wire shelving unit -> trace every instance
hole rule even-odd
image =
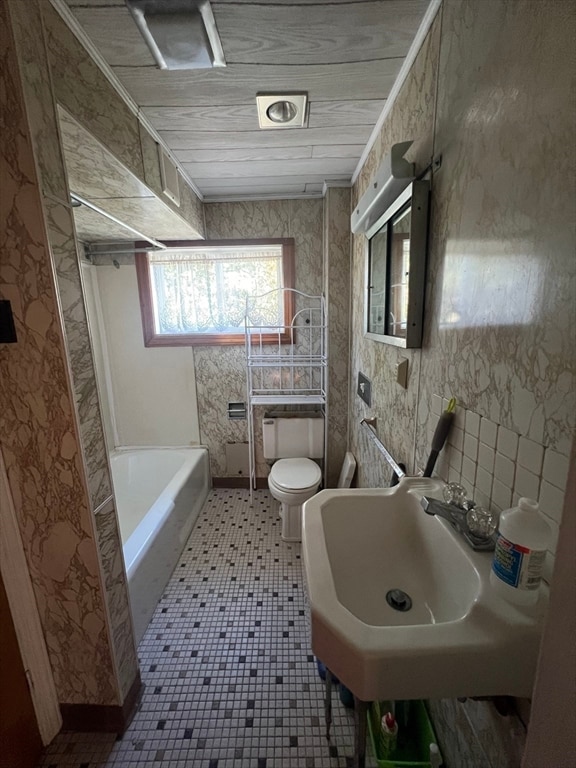
[[[250,481],[251,490],[256,487],[256,472],[254,408],[258,406],[307,406],[323,410],[326,448],[327,408],[327,353],[325,300],[323,296],[309,295],[293,289],[278,289],[258,296],[248,297],[246,301],[245,328],[247,387],[247,405]],[[277,324],[277,319],[289,298],[293,301],[294,311],[288,323]],[[275,324],[271,321],[271,314],[275,314]]]

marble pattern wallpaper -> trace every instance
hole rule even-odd
[[[574,156],[566,150],[574,145],[574,94],[569,77],[559,76],[559,62],[573,61],[569,4],[554,2],[445,0],[352,192],[357,202],[393,142],[416,139],[410,155],[420,173],[440,153],[443,162],[432,178],[431,218],[423,349],[406,351],[363,338],[364,264],[362,237],[353,237],[352,381],[362,370],[373,382],[373,408],[364,407],[351,385],[351,442],[360,464],[359,485],[386,485],[390,477],[359,430],[362,415],[378,415],[380,435],[393,454],[413,471],[424,466],[437,416],[433,398],[458,398],[462,411],[514,438],[514,444],[530,445],[531,457],[555,455],[566,465],[575,428],[575,242],[572,210],[575,191]],[[499,727],[483,701],[463,712],[455,701],[432,703],[438,733],[450,765],[517,767],[524,732],[521,727],[512,741],[495,737]],[[554,507],[564,496],[551,479],[552,465],[540,467],[534,481]],[[408,390],[401,389],[393,379],[394,366],[402,356],[410,361]],[[452,455],[461,454],[461,471],[485,479],[480,457],[463,456],[458,448]],[[519,453],[510,463],[511,483],[532,481]],[[502,492],[495,475],[491,492]],[[559,520],[559,511],[548,507],[550,516]],[[516,726],[501,726],[508,735]]]
[[[327,300],[328,346],[328,411],[329,417],[327,441],[327,487],[334,487],[337,483],[348,440],[349,332],[350,298],[351,235],[350,230],[351,190],[347,188],[331,188],[327,189],[324,201],[324,290]]]
[[[389,485],[390,472],[373,445],[360,428],[360,421],[367,416],[377,417],[379,436],[397,461],[404,462],[410,472],[414,467],[414,431],[419,403],[420,350],[404,350],[363,338],[364,327],[365,246],[363,236],[353,236],[352,293],[351,314],[350,445],[358,463],[357,482],[359,486],[376,486]],[[433,153],[435,99],[441,24],[437,16],[387,119],[364,165],[352,191],[353,204],[357,203],[367,188],[380,163],[393,143],[409,140],[415,141],[406,157],[415,163],[417,173],[421,173],[431,162]],[[372,381],[372,408],[368,407],[356,394],[357,372],[363,372]],[[394,371],[396,365],[403,357],[409,360],[409,386],[406,391],[396,383]]]
[[[167,204],[168,198],[161,194],[160,188],[157,194],[132,173],[102,144],[59,105],[58,118],[69,188],[73,192],[105,209],[108,213],[129,224],[136,229],[162,239],[196,239],[199,232],[184,219],[179,208]],[[96,239],[110,242],[113,237],[114,224],[97,213],[99,223],[99,233]],[[74,210],[78,236],[87,242],[91,242],[79,225],[78,215],[81,210],[90,210],[85,206]],[[134,235],[122,227],[120,235],[122,241]],[[158,166],[158,153],[154,158]],[[157,172],[160,177],[159,166]]]
[[[47,65],[47,59],[44,30],[37,0],[25,4],[18,0],[7,0],[17,46],[17,53],[21,68],[25,74],[23,83],[28,121],[31,127],[35,149],[35,157],[39,172],[39,180],[43,194],[63,201],[67,199],[68,189],[61,169],[64,161],[57,122],[53,119],[54,107],[51,71]]]
[[[568,77],[558,77],[558,63],[570,61],[572,30],[566,20],[567,8],[553,0],[535,4],[525,0],[512,4],[502,1],[485,4],[449,1],[443,11],[435,147],[443,153],[442,166],[433,183],[429,289],[422,366],[422,402],[430,403],[432,390],[446,397],[451,391],[464,405],[511,430],[564,455],[569,455],[576,422],[576,334],[574,230],[571,226],[575,188],[574,159],[563,149],[574,145],[574,109],[574,90]],[[483,42],[488,34],[493,39],[488,52]],[[418,421],[419,435],[425,423],[424,411]]]
[[[323,201],[319,199],[299,200],[252,201],[205,204],[206,236],[211,239],[282,237],[293,237],[295,241],[295,286],[297,290],[314,295],[322,293],[323,226]],[[225,447],[227,442],[242,442],[247,440],[247,421],[228,420],[226,404],[230,401],[246,401],[245,351],[243,346],[231,347],[195,347],[194,354],[201,442],[209,447],[211,459],[211,470],[214,477],[227,476]],[[269,469],[262,456],[260,423],[264,410],[259,408],[255,415],[257,476],[266,477]]]
[[[98,542],[98,547],[105,583],[108,610],[121,696],[121,701],[124,701],[138,673],[138,660],[128,594],[122,545],[113,497],[103,503],[94,513]]]
[[[154,192],[160,192],[159,164],[156,144],[134,115],[127,108],[50,4],[33,0],[25,4],[15,0],[8,0],[17,41],[18,54],[23,73],[25,94],[42,188],[45,194],[44,208],[66,333],[66,341],[82,441],[82,451],[93,513],[109,498],[112,492],[79,269],[77,251],[55,103],[59,103],[98,138],[141,180],[150,183]],[[133,639],[127,589],[115,511],[112,507],[103,518],[101,510],[96,516],[96,532],[118,680],[122,696],[127,692],[137,673],[137,660]],[[179,208],[163,197],[163,201],[199,233],[204,231],[202,204],[186,184],[181,184],[181,204]]]
[[[138,119],[113,89],[106,77],[96,65],[57,12],[50,3],[42,2],[41,8],[56,100],[64,108],[105,146],[138,178],[144,179],[144,166],[140,142],[140,132]]]
[[[146,183],[164,203],[188,222],[199,235],[203,235],[205,231],[204,213],[202,202],[185,181],[180,177],[179,183],[180,199],[180,204],[176,205],[171,199],[162,193],[162,189],[158,150],[158,144],[143,125],[139,122],[140,141],[144,167],[144,179]]]
[[[104,437],[86,315],[82,292],[80,271],[71,210],[69,206],[51,199],[45,199],[45,206],[50,244],[56,275],[66,334],[66,341],[74,385],[76,403],[84,453],[91,506],[95,511],[112,493],[106,446]]]
[[[33,1],[26,5],[8,0],[22,73],[27,113],[35,118],[31,126],[32,139],[39,169],[42,188],[51,190],[43,199],[43,210],[65,333],[66,361],[70,370],[74,392],[74,409],[80,430],[81,468],[87,480],[91,513],[111,497],[112,490],[82,289],[77,247],[62,152],[48,145],[48,139],[59,141],[58,121],[53,97],[49,75],[39,79],[37,72],[50,73],[45,46],[41,43],[43,36],[40,6]],[[131,623],[125,574],[120,580],[118,573],[118,554],[111,551],[108,541],[119,542],[118,532],[113,538],[108,525],[107,539],[100,541],[101,526],[96,526],[95,534],[104,584],[99,583],[106,604],[105,627],[110,634],[115,657],[108,670],[123,693],[131,686],[137,670],[137,660],[133,640],[128,642],[124,636],[132,636]],[[129,679],[115,680],[116,669],[129,675]],[[90,675],[104,674],[89,668],[84,673],[89,682]],[[116,689],[113,700],[99,703],[122,703]],[[76,703],[65,698],[60,699],[69,703]]]
[[[0,294],[11,301],[14,312],[18,343],[4,346],[0,356],[0,375],[5,385],[0,389],[0,433],[10,488],[19,522],[59,698],[66,703],[117,704],[118,698],[99,572],[97,552],[77,430],[58,307],[31,142],[29,134],[7,4],[2,0],[0,7],[1,148],[2,204],[0,215]]]

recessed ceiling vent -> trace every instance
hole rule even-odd
[[[296,128],[307,127],[307,93],[289,94],[267,94],[261,93],[256,96],[259,124],[261,129]]]
[[[124,0],[160,69],[190,69],[220,67],[227,66],[209,0]]]

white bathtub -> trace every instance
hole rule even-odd
[[[208,452],[203,448],[120,449],[111,453],[111,467],[125,561],[129,585],[129,590],[136,642],[139,643],[177,563],[210,488]]]

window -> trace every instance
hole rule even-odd
[[[285,329],[281,336],[282,343],[290,343],[289,327],[294,310],[292,292],[283,293],[277,289],[294,287],[294,241],[290,239],[271,239],[267,240],[240,240],[167,242],[167,251],[149,251],[136,253],[136,263],[145,346],[180,346],[226,344],[244,344],[244,319],[247,297],[275,291],[264,304],[261,322],[263,326],[277,329],[269,338],[264,337],[263,341],[278,342],[278,327]]]

